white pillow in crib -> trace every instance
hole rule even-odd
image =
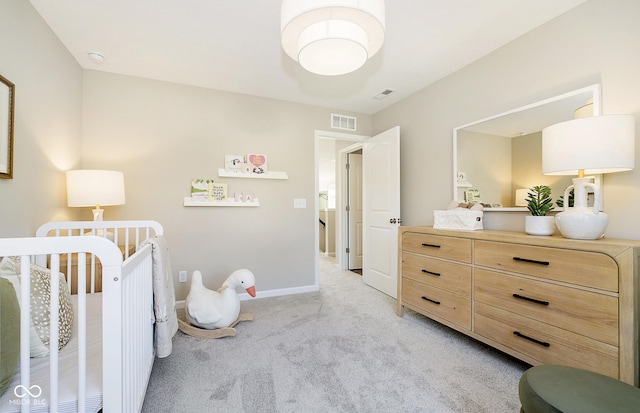
[[[45,357],[49,355],[50,331],[50,314],[51,274],[50,270],[32,263],[30,267],[31,295],[31,304],[30,313],[31,317],[30,340],[30,357]],[[63,274],[59,276],[59,326],[58,349],[60,350],[71,338],[74,314],[70,294]],[[17,296],[20,302],[20,257],[4,257],[0,263],[0,276],[12,282]]]

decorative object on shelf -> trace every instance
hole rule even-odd
[[[244,201],[243,196],[243,192],[236,191],[235,193],[234,191],[234,198],[235,202],[242,202]]]
[[[245,161],[245,157],[240,155],[225,155],[225,170],[229,172],[237,172],[235,173],[243,172],[244,168]]]
[[[458,203],[456,200],[451,202],[446,210],[434,210],[434,223],[433,227],[437,229],[466,230],[479,230],[483,229],[483,212],[484,208],[482,204],[478,202],[464,203]]]
[[[469,189],[464,192],[465,202],[470,203],[480,202],[481,201],[479,189]]]
[[[267,156],[263,154],[257,154],[251,153],[247,155],[247,162],[250,168],[250,172],[257,174],[262,174],[267,172]]]
[[[190,290],[185,302],[185,313],[188,323],[201,329],[210,330],[221,330],[211,338],[218,338],[233,335],[237,332],[231,327],[241,320],[240,307],[240,300],[235,289],[242,286],[251,297],[256,297],[254,273],[247,269],[241,269],[233,272],[217,291],[207,289],[202,282],[202,275],[200,271],[193,271]],[[253,319],[252,315],[251,318],[241,317],[245,319]]]
[[[227,201],[227,183],[212,183],[209,185],[208,198],[209,201]]]
[[[551,195],[551,187],[544,185],[530,187],[526,201],[527,208],[532,215],[525,217],[525,233],[532,235],[552,235],[555,231],[555,217],[546,215],[554,209],[553,202]]]
[[[201,179],[195,178],[197,179],[192,179],[191,186],[191,197],[195,198],[209,199],[210,187],[215,181],[211,179]]]
[[[573,184],[565,190],[564,199],[569,199],[570,190],[574,191],[574,206],[563,205],[563,212],[556,214],[556,223],[560,232],[567,238],[593,240],[603,237],[608,221],[608,216],[599,210],[601,189],[588,175],[632,170],[634,166],[635,140],[635,118],[631,115],[606,115],[575,119],[550,126],[542,130],[542,167],[544,175],[578,175],[573,180]],[[593,207],[588,205],[589,190],[594,193]]]
[[[466,174],[465,172],[457,172],[456,177],[456,183],[458,187],[472,187],[471,183],[467,181]]]
[[[83,207],[94,206],[93,215],[95,221],[103,221],[103,210],[101,206],[125,205],[125,193],[124,176],[122,172],[105,170],[72,170],[66,172],[67,200],[68,207]]]
[[[384,0],[283,0],[281,8],[281,37],[282,47],[286,54],[299,63],[305,69],[316,74],[330,76],[341,75],[355,71],[380,50],[384,41],[385,25],[385,9]]]
[[[243,201],[246,202],[250,202],[254,201],[254,197],[253,193],[247,192],[246,192],[242,195],[244,196]]]
[[[7,79],[0,75],[0,108],[4,109],[0,115],[0,178],[12,179],[13,167],[14,116],[15,98],[15,85]]]

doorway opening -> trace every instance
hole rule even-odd
[[[346,207],[348,200],[346,160],[348,153],[361,151],[366,136],[354,135],[324,131],[315,131],[315,173],[316,199],[315,203],[316,259],[316,285],[319,285],[319,255],[336,256],[336,265],[343,270],[349,269],[348,255],[345,250],[349,245],[349,228]]]

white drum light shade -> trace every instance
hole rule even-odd
[[[556,124],[543,129],[542,136],[542,169],[544,175],[578,175],[580,170],[584,170],[584,175],[590,175],[625,171],[634,169],[635,139],[635,119],[633,115],[606,115],[576,119]]]
[[[67,205],[70,207],[97,207],[94,211],[94,220],[102,220],[102,211],[99,206],[125,205],[125,194],[124,177],[123,172],[103,170],[73,170],[66,173],[67,191]]]
[[[608,215],[599,211],[601,188],[595,183],[591,183],[591,177],[584,177],[590,175],[626,171],[634,168],[635,139],[635,118],[631,115],[609,115],[574,119],[547,127],[542,132],[542,170],[545,175],[577,175],[572,185],[565,189],[564,199],[569,200],[570,191],[574,190],[574,202],[572,207],[566,202],[562,211],[555,215],[556,225],[564,237],[575,239],[594,240],[603,236],[608,223]],[[587,206],[590,191],[594,195],[593,207]]]
[[[281,36],[283,50],[292,58],[297,61],[307,70],[313,73],[330,76],[345,74],[356,70],[381,49],[384,39],[385,23],[385,11],[384,0],[283,0],[281,11]]]

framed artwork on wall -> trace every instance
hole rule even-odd
[[[13,146],[14,124],[15,85],[8,80],[0,75],[0,178],[11,179],[13,172]]]

